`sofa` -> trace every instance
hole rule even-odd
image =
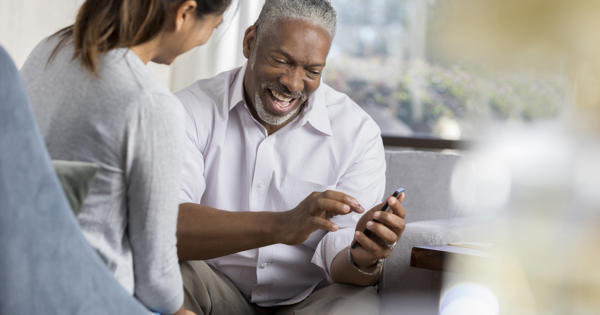
[[[382,314],[407,314],[411,315],[428,314],[437,314],[441,287],[444,276],[441,272],[410,267],[411,249],[415,246],[436,246],[459,241],[472,240],[479,226],[479,219],[464,215],[451,199],[451,185],[453,170],[461,158],[460,154],[426,151],[402,151],[386,150],[386,196],[399,187],[407,188],[404,204],[407,214],[405,231],[391,254],[386,260],[382,277],[378,287],[382,305]]]

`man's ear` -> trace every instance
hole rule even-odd
[[[174,11],[174,31],[176,32],[181,30],[184,26],[186,22],[189,22],[196,18],[196,14],[195,11],[197,7],[197,4],[195,0],[187,0],[175,7]]]
[[[248,27],[245,32],[243,40],[243,54],[248,60],[249,58],[253,48],[256,43],[257,35],[257,28],[254,24],[253,26]]]

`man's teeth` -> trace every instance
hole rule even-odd
[[[289,102],[294,99],[290,97],[286,97],[286,96],[279,93],[273,90],[270,90],[273,96],[278,100],[284,102]]]

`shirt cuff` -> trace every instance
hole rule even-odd
[[[326,234],[318,244],[315,250],[315,252],[311,260],[312,263],[318,266],[326,272],[328,282],[333,282],[331,275],[331,266],[334,259],[340,252],[350,245],[354,237],[355,227],[341,229],[335,232],[330,232]]]

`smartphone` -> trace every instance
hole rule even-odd
[[[398,197],[401,193],[406,191],[406,189],[404,188],[399,188],[391,195],[395,198],[399,198]],[[366,229],[362,232],[368,237],[374,236],[372,231],[365,228]],[[389,211],[387,199],[386,200],[386,201],[380,210],[385,212]],[[356,241],[354,241],[351,246],[351,248],[355,248],[361,245]],[[371,219],[375,222],[380,222],[375,219]]]

